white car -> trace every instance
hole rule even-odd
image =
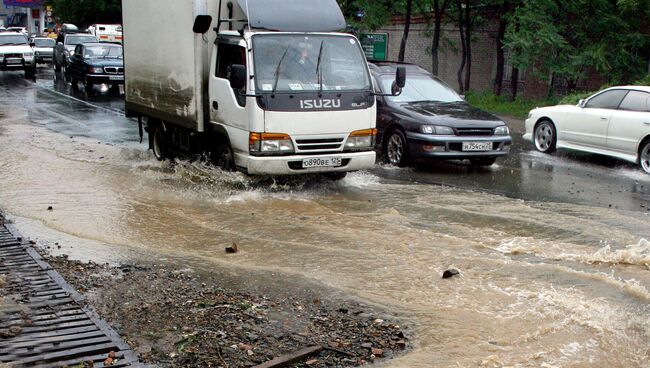
[[[36,72],[36,65],[33,50],[29,44],[26,36],[20,33],[7,32],[3,33],[0,33],[0,70],[24,70],[26,78],[33,77]]]
[[[24,27],[10,27],[5,30],[8,32],[12,32],[21,33],[25,35],[29,34],[28,33],[27,29]]]
[[[581,100],[578,105],[562,105],[533,109],[526,121],[526,132],[524,139],[534,143],[537,150],[546,153],[551,153],[557,148],[564,148],[611,156],[631,162],[639,164],[642,170],[650,174],[650,86],[623,86],[609,88],[599,92],[585,100]]]

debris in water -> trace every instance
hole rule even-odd
[[[460,272],[458,270],[454,269],[449,269],[445,271],[444,272],[442,276],[443,279],[451,278],[452,277],[460,274]]]
[[[225,248],[226,253],[231,254],[237,253],[238,251],[238,245],[235,243],[232,244],[232,245]]]

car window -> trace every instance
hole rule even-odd
[[[623,100],[620,105],[619,109],[624,110],[637,111],[646,112],[650,112],[650,93],[643,92],[639,91],[630,91]]]
[[[621,102],[625,96],[628,92],[627,90],[611,90],[599,94],[591,98],[587,103],[585,107],[590,108],[616,109],[618,108]]]
[[[25,36],[17,34],[13,35],[0,36],[0,46],[13,45],[26,45],[28,44],[27,39]]]
[[[37,47],[53,47],[55,44],[55,40],[51,39],[47,38],[49,39],[36,39],[34,40],[36,48]]]
[[[92,36],[68,36],[65,41],[67,45],[74,45],[91,42],[96,42],[97,40]]]
[[[77,45],[75,49],[75,54],[79,56],[82,56],[83,55],[83,51],[82,50],[83,46],[81,45]]]
[[[237,64],[246,65],[246,52],[245,48],[237,45],[233,45],[224,43],[220,43],[218,49],[217,63],[216,72],[216,77],[221,78],[227,79],[229,76],[229,69],[232,64]]]

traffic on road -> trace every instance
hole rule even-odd
[[[95,24],[89,33],[67,24],[54,43],[14,31],[0,33],[0,207],[19,229],[51,247],[52,254],[95,263],[175,265],[191,272],[225,272],[247,288],[276,296],[294,289],[360,301],[380,310],[388,317],[371,316],[373,327],[393,317],[409,335],[383,364],[393,367],[484,366],[624,366],[645,367],[650,354],[650,87],[619,86],[606,89],[576,104],[536,108],[524,119],[496,115],[471,105],[451,87],[419,65],[391,62],[367,62],[358,38],[340,31],[342,19],[336,3],[323,0],[318,15],[303,7],[292,10],[301,27],[255,7],[265,2],[251,2],[247,11],[231,3],[229,22],[197,16],[197,8],[174,7],[171,0],[125,0],[123,25]],[[256,360],[257,346],[227,348]],[[148,32],[155,24],[173,19],[175,26]],[[301,326],[290,326],[294,337],[312,334]],[[372,360],[385,354],[371,346]],[[253,304],[245,310],[252,316],[260,306]],[[206,1],[207,6],[218,10],[220,2]],[[327,303],[313,297],[315,308]]]

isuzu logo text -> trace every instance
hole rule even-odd
[[[324,99],[320,100],[300,100],[300,109],[320,109],[337,108],[341,108],[341,103],[340,99]]]

